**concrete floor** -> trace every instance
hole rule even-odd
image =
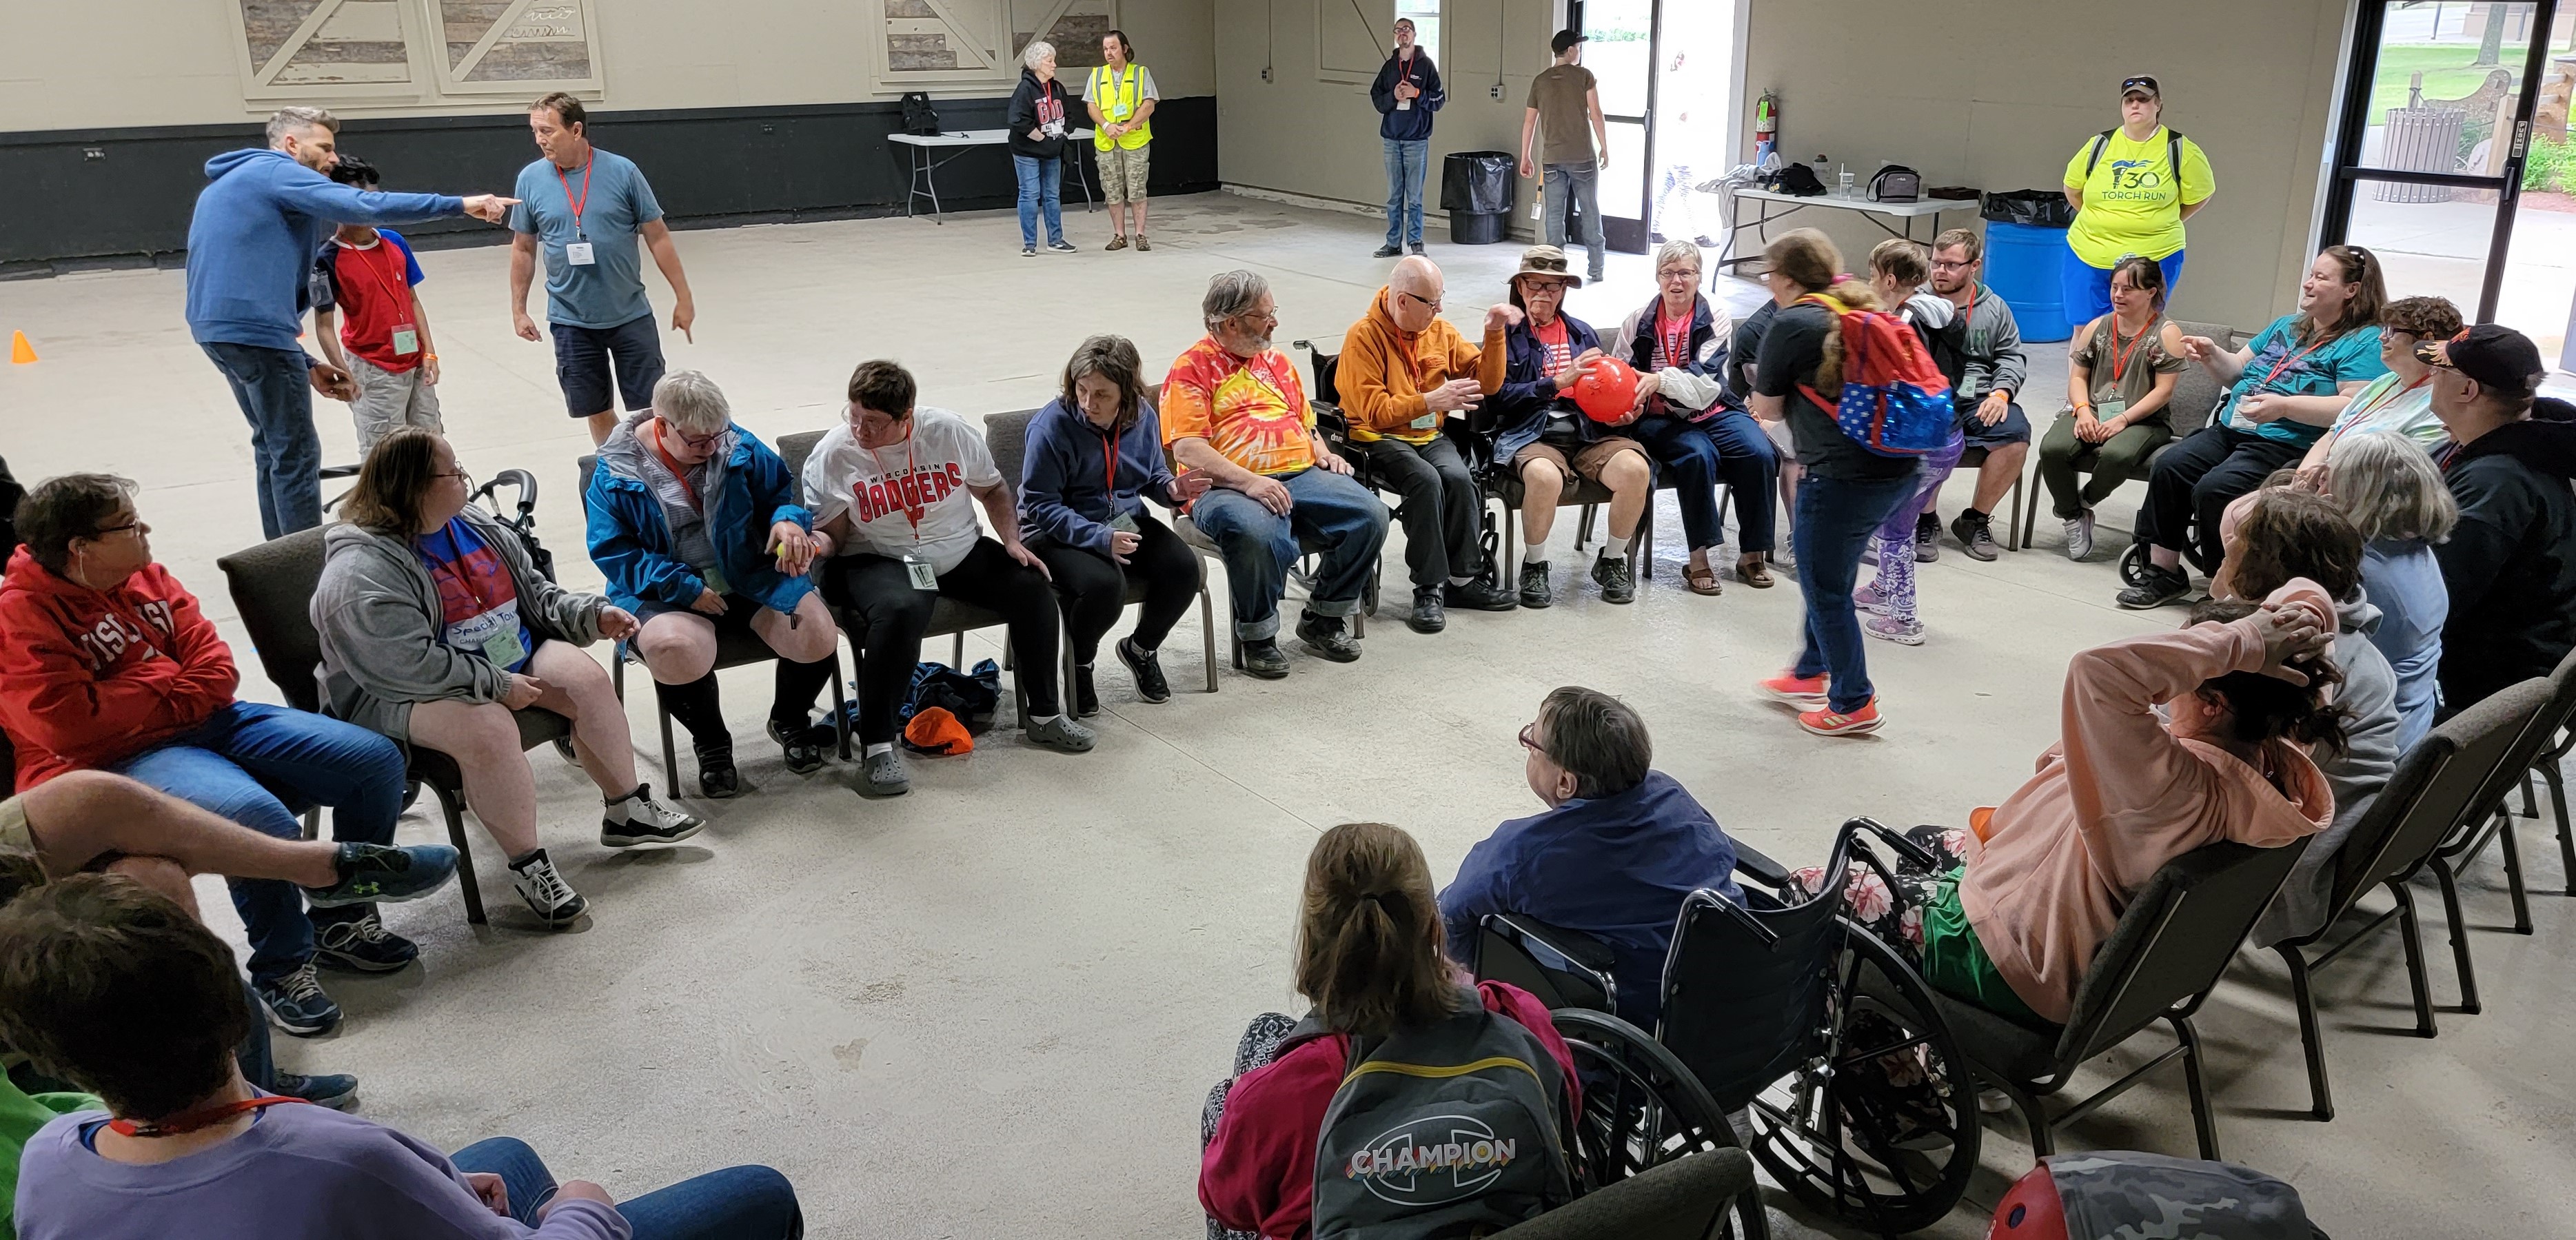
[[[2053,737],[2063,660],[2074,649],[2179,618],[2115,611],[2108,563],[2068,564],[2051,521],[2033,551],[1979,565],[1952,548],[1921,574],[1929,645],[1870,650],[1891,724],[1869,740],[1814,739],[1747,691],[1790,655],[1800,619],[1796,585],[1699,599],[1679,588],[1680,524],[1666,497],[1656,573],[1632,607],[1605,607],[1586,582],[1546,614],[1459,615],[1443,636],[1419,637],[1386,612],[1350,668],[1303,658],[1275,685],[1224,673],[1220,695],[1199,693],[1195,614],[1165,648],[1177,697],[1148,707],[1108,665],[1098,751],[1068,758],[995,733],[974,756],[915,762],[915,794],[890,804],[859,801],[845,766],[799,780],[753,734],[769,679],[756,668],[726,678],[752,795],[706,808],[714,825],[688,846],[614,857],[595,845],[587,783],[546,752],[534,756],[551,848],[596,910],[578,932],[548,936],[512,901],[488,845],[479,854],[496,918],[471,932],[453,894],[394,909],[387,921],[424,943],[424,965],[384,980],[328,979],[350,1017],[334,1038],[279,1042],[290,1067],[361,1073],[367,1114],[449,1147],[508,1132],[625,1196],[725,1162],[768,1161],[796,1179],[818,1237],[1195,1236],[1196,1110],[1251,1013],[1295,1007],[1286,969],[1301,862],[1317,830],[1345,819],[1386,819],[1417,833],[1442,877],[1498,820],[1534,811],[1514,736],[1548,688],[1577,681],[1626,695],[1657,730],[1659,759],[1738,836],[1790,862],[1813,860],[1843,817],[1952,822],[2009,794]],[[671,365],[705,369],[764,437],[828,424],[856,361],[892,355],[922,375],[924,401],[973,415],[1040,404],[1069,349],[1094,329],[1130,333],[1156,373],[1199,333],[1196,302],[1211,272],[1248,265],[1277,284],[1285,341],[1336,338],[1383,278],[1372,220],[1216,195],[1158,203],[1152,255],[1101,253],[1106,215],[1067,213],[1081,255],[1022,259],[1007,215],[694,231],[681,238],[706,338],[669,344]],[[2359,950],[2324,981],[2341,1119],[2308,1122],[2296,1029],[2276,959],[2247,959],[2202,1016],[2227,1153],[2297,1183],[2327,1231],[2349,1238],[2561,1234],[2576,1199],[2576,1084],[2562,1064],[2576,923],[2546,831],[2526,828],[2538,935],[2511,936],[2493,866],[2477,874],[2468,902],[2488,1014],[2445,1013],[2438,1041],[2405,1037],[2403,969],[2393,940]],[[181,323],[179,272],[121,272],[0,285],[0,331],[26,330],[44,360],[0,371],[0,448],[22,479],[108,468],[139,479],[157,550],[234,640],[248,698],[278,700],[241,634],[214,559],[256,540],[246,428]],[[533,469],[548,487],[539,516],[569,585],[591,584],[571,477],[587,437],[561,413],[547,349],[514,339],[503,311],[505,249],[424,253],[449,426],[469,470]],[[2178,1076],[2165,1073],[2064,1134],[2071,1148],[2192,1149]],[[1458,322],[1498,296],[1518,247],[1450,247],[1434,231]],[[2029,1163],[2017,1130],[1993,1129],[1973,1199],[1939,1234],[1982,1236],[1981,1213]],[[1613,256],[1609,281],[1574,294],[1572,310],[1605,330],[1651,294],[1643,256]],[[340,405],[317,410],[330,460],[354,453]],[[2063,349],[2034,350],[2033,387],[2056,392]],[[2445,1005],[2458,993],[2437,937],[2434,981]],[[415,811],[405,837],[434,839],[439,828]],[[211,882],[209,914],[239,933]],[[652,717],[631,710],[645,750]]]

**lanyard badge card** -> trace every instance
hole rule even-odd
[[[936,591],[939,587],[936,572],[932,564],[916,552],[906,551],[902,558],[911,586],[917,590]]]
[[[594,265],[595,259],[593,244],[587,241],[582,222],[590,189],[590,176],[596,158],[584,164],[584,182],[579,200],[573,197],[568,181],[560,168],[556,169],[559,180],[563,187],[566,203],[572,213],[577,239],[566,244],[564,249],[566,262],[575,267]]]

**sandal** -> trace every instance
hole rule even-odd
[[[1706,596],[1716,596],[1722,594],[1722,585],[1714,568],[1703,566],[1686,566],[1683,573],[1685,585],[1694,593]]]
[[[1762,556],[1748,556],[1739,561],[1737,568],[1739,578],[1750,587],[1760,589],[1769,589],[1776,583]]]

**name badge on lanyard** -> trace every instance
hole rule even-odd
[[[594,265],[595,261],[593,244],[586,241],[579,241],[565,244],[565,254],[567,263],[575,267]]]
[[[494,667],[506,670],[517,665],[527,656],[527,652],[520,642],[514,626],[499,630],[484,639],[481,645],[481,652]]]
[[[565,245],[565,261],[572,266],[588,266],[596,263],[592,243],[587,241],[583,221],[590,189],[590,177],[596,161],[595,157],[584,165],[584,180],[579,199],[574,198],[568,181],[559,167],[555,170],[565,195],[565,200],[573,218],[577,240]]]
[[[939,587],[936,571],[931,563],[916,553],[906,552],[902,558],[911,586],[917,590],[936,591]]]
[[[408,356],[418,352],[418,335],[415,325],[409,323],[397,324],[392,330],[391,335],[393,351],[396,356]]]
[[[1408,85],[1412,84],[1411,62],[1413,57],[1398,57],[1399,83]],[[1411,111],[1413,104],[1411,98],[1401,98],[1396,101],[1395,110],[1402,111]]]

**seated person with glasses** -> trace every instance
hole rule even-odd
[[[16,785],[33,793],[67,771],[98,770],[123,775],[278,840],[302,840],[301,810],[330,806],[334,839],[347,845],[390,846],[406,788],[404,759],[393,744],[363,728],[316,714],[235,699],[240,677],[229,648],[192,594],[155,560],[131,481],[100,474],[73,474],[40,482],[18,508],[21,545],[0,582],[0,726],[16,744]],[[311,909],[298,885],[274,878],[236,877],[228,884],[252,948],[248,972],[269,1019],[293,1035],[316,1036],[338,1025],[342,1011],[317,982],[315,959],[364,973],[398,971],[419,955],[415,944],[384,929],[370,901]]]
[[[1660,1014],[1663,971],[1681,901],[1703,887],[1740,902],[1733,842],[1680,783],[1651,767],[1652,745],[1642,718],[1623,701],[1596,690],[1568,685],[1551,692],[1520,736],[1529,788],[1548,808],[1544,813],[1505,822],[1471,850],[1439,900],[1448,940],[1461,956],[1472,958],[1484,914],[1512,913],[1598,940],[1612,951],[1618,1015],[1643,1029],[1653,1029]]]
[[[741,790],[714,669],[721,635],[750,633],[778,655],[768,734],[783,747],[787,768],[802,776],[822,767],[832,732],[810,725],[816,685],[829,679],[839,633],[807,573],[814,557],[810,513],[797,502],[796,481],[770,447],[734,424],[723,392],[699,371],[668,373],[655,385],[652,408],[629,416],[602,444],[586,500],[590,557],[605,576],[609,599],[641,621],[633,646],[652,675],[661,705],[692,735],[702,795],[731,798]]]
[[[29,1139],[19,1166],[17,1235],[24,1240],[152,1240],[181,1236],[223,1240],[331,1240],[356,1235],[502,1240],[676,1240],[710,1236],[787,1240],[803,1232],[793,1186],[770,1168],[740,1165],[619,1204],[595,1182],[556,1183],[526,1144],[506,1138],[483,1141],[449,1158],[426,1143],[371,1121],[258,1090],[245,1081],[231,1053],[251,1022],[228,947],[177,905],[129,879],[84,874],[36,888],[0,909],[0,1040],[28,1055],[40,1071],[72,1081],[104,1103],[55,1118]]]
[[[433,432],[411,427],[393,429],[370,452],[335,524],[325,534],[325,561],[310,611],[319,636],[321,689],[331,713],[382,735],[447,754],[460,772],[466,804],[504,851],[518,895],[550,930],[569,926],[588,909],[539,843],[535,781],[514,712],[538,707],[571,721],[571,752],[604,798],[599,842],[609,849],[678,842],[698,833],[704,821],[657,800],[637,777],[628,720],[605,668],[579,648],[596,640],[633,637],[637,620],[602,596],[564,591],[536,571],[514,532],[469,499],[473,488],[448,443]]]
[[[858,739],[865,745],[861,788],[870,796],[895,796],[909,792],[909,774],[896,744],[898,725],[936,602],[944,596],[998,613],[1006,620],[1027,709],[1026,739],[1067,754],[1090,751],[1095,734],[1062,706],[1057,681],[1059,614],[1045,561],[1022,543],[1013,487],[1002,476],[980,432],[952,411],[915,407],[916,379],[895,361],[861,362],[848,382],[845,418],[824,434],[803,469],[803,495],[817,522],[826,598],[840,609],[858,665]],[[983,536],[974,513],[980,504],[996,534]]]
[[[1677,238],[1661,244],[1654,257],[1659,296],[1626,317],[1608,351],[1639,371],[1636,407],[1619,427],[1649,450],[1673,484],[1691,551],[1683,580],[1692,593],[1713,596],[1723,591],[1709,554],[1724,541],[1716,488],[1721,482],[1730,488],[1740,526],[1736,576],[1751,588],[1769,588],[1775,583],[1765,561],[1776,536],[1770,497],[1781,467],[1778,448],[1751,415],[1726,396],[1725,380],[1734,330],[1728,314],[1702,294],[1703,255],[1692,241]]]

